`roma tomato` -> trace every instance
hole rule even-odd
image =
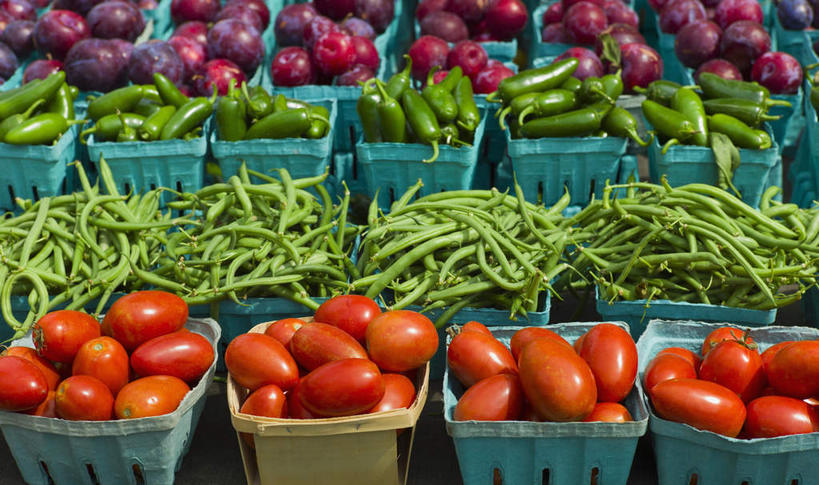
[[[525,327],[515,332],[510,341],[510,349],[516,363],[522,350],[530,342],[543,338],[547,338],[552,339],[567,346],[572,347],[565,339],[555,332],[546,328],[540,327]]]
[[[22,413],[35,416],[53,418],[57,418],[58,416],[56,412],[56,391],[49,390],[46,399],[36,407],[22,412]]]
[[[591,413],[582,422],[623,422],[634,421],[628,410],[621,404],[613,402],[598,402]]]
[[[723,340],[742,340],[746,332],[740,329],[733,327],[721,327],[716,329],[709,334],[704,341],[701,351],[702,358],[704,358],[710,350]],[[749,343],[754,343],[753,339],[748,336],[746,341]]]
[[[434,355],[438,347],[439,340],[436,329],[431,321],[425,316],[416,312],[405,310],[397,310],[383,313],[374,318],[367,327],[366,334],[367,349],[372,360],[384,371],[402,372],[419,367],[429,361]]]
[[[518,370],[514,357],[504,344],[492,336],[472,331],[460,332],[451,339],[447,352],[447,362],[451,370],[466,389],[479,381],[497,374],[517,374]]]
[[[40,369],[46,380],[49,391],[55,390],[61,378],[60,374],[53,364],[39,355],[36,350],[28,347],[17,346],[9,348],[0,355],[6,356],[14,356],[22,358],[32,363]]]
[[[580,357],[588,363],[594,375],[597,391],[597,400],[603,402],[619,402],[627,396],[633,386],[637,373],[637,351],[635,343],[629,333],[620,327],[609,323],[597,324],[587,332],[579,353]]]
[[[586,334],[583,334],[577,339],[575,341],[572,345],[573,348],[578,355],[579,355],[580,352],[582,348],[585,338]]]
[[[650,396],[654,386],[661,382],[679,378],[696,379],[697,373],[694,367],[686,358],[674,353],[659,353],[649,363],[646,368],[643,377],[644,387]]]
[[[801,400],[782,396],[766,396],[755,399],[747,404],[747,416],[744,428],[744,432],[749,439],[760,438],[767,438],[787,435],[809,433],[817,431],[817,418],[816,411],[808,404]]]
[[[771,361],[778,351],[794,341],[785,341],[776,344],[766,349],[761,355],[762,360],[763,364],[763,369],[766,375],[767,376]]]
[[[524,394],[538,414],[546,420],[564,422],[581,420],[591,413],[597,400],[597,390],[590,366],[572,350],[561,344],[550,339],[541,339],[532,342],[524,348],[520,356],[519,371],[520,380]]]
[[[498,374],[484,379],[467,389],[456,405],[453,416],[456,421],[474,420],[479,421],[501,421],[518,420],[521,415],[523,404],[523,395],[518,377],[514,375]]]
[[[674,379],[658,383],[652,390],[651,400],[658,416],[664,419],[687,424],[695,428],[712,432],[730,437],[736,437],[741,430],[746,416],[746,409],[744,404],[737,394],[725,387],[713,382],[696,379]]]
[[[300,398],[303,405],[314,415],[324,417],[331,417],[353,415],[363,413],[370,409],[381,400],[385,391],[384,381],[378,368],[372,361],[361,359],[345,359],[329,362],[314,370],[302,379],[300,387]]]
[[[188,307],[184,300],[178,296],[164,291],[147,290],[132,293],[123,296],[116,300],[104,317],[102,324],[104,334],[113,337],[123,345],[129,353],[145,342],[158,336],[181,330],[188,318]]]
[[[51,361],[65,363],[71,362],[83,343],[101,335],[100,324],[94,317],[85,313],[69,310],[59,310],[45,315],[34,325],[32,335],[35,347],[41,356]]]
[[[768,371],[768,379],[771,385],[781,394],[785,396],[803,399],[819,395],[819,341],[811,340],[809,341],[798,341],[785,346],[775,354],[770,363]]]
[[[187,384],[177,377],[157,375],[140,378],[129,383],[121,389],[114,403],[114,411],[117,419],[131,419],[162,415],[171,413],[177,409],[185,396],[190,390]]]
[[[134,372],[139,376],[162,375],[171,375],[187,382],[195,382],[203,376],[214,361],[215,352],[210,342],[202,335],[188,331],[179,331],[157,337],[143,343],[132,353],[130,361]]]
[[[113,338],[107,337],[98,337],[87,342],[81,347],[72,365],[72,375],[87,375],[95,377],[104,383],[110,390],[114,397],[124,385],[128,383],[130,372],[128,355],[123,346]]]
[[[20,357],[12,356],[2,356],[0,360],[0,409],[10,411],[19,411],[34,408],[44,401],[48,393],[48,382],[40,369],[33,363]]]
[[[369,298],[359,295],[340,295],[332,298],[323,303],[317,310],[314,316],[315,321],[335,326],[346,332],[361,343],[365,342],[367,327],[374,318],[382,313],[376,302]]]
[[[287,415],[287,399],[284,393],[278,386],[271,384],[260,388],[249,395],[240,408],[240,412],[251,415],[278,418],[285,418]]]
[[[230,342],[225,353],[225,363],[230,375],[239,385],[248,388],[251,392],[265,385],[274,384],[286,391],[294,387],[299,379],[299,371],[296,362],[287,350],[275,339],[263,334],[248,333],[240,335]]]
[[[762,365],[762,358],[756,350],[750,348],[741,341],[725,340],[715,345],[704,358],[700,366],[698,374],[700,379],[715,382],[724,386],[737,393],[740,397],[746,403],[759,396],[766,384],[766,377]]]
[[[292,389],[286,393],[287,401],[288,417],[292,419],[313,419],[317,417],[310,412],[310,411],[306,409],[302,403],[301,396],[301,382]]]
[[[279,320],[270,325],[265,331],[264,334],[272,337],[279,341],[285,348],[289,348],[289,343],[293,336],[305,323],[303,320],[296,318],[288,318]]]
[[[400,374],[383,374],[382,377],[385,387],[385,391],[383,396],[379,402],[367,412],[370,413],[388,411],[396,409],[409,408],[415,399],[416,394],[415,387],[411,381],[405,376]]]
[[[659,355],[669,353],[678,355],[684,358],[690,362],[695,369],[698,369],[701,362],[701,360],[699,356],[691,350],[680,347],[670,347],[663,349],[656,354]]]
[[[476,321],[470,321],[461,326],[461,331],[477,331],[477,332],[492,336],[492,334],[488,327],[481,323]]]
[[[55,397],[56,412],[59,417],[67,420],[98,421],[110,420],[112,416],[114,397],[107,385],[95,377],[85,375],[71,376],[59,384]]]
[[[303,325],[293,336],[290,342],[289,349],[292,355],[298,364],[309,371],[313,370],[330,361],[352,358],[367,359],[367,353],[357,340],[344,331],[337,327],[323,323],[314,322]]]

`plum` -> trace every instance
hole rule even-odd
[[[208,55],[210,59],[223,58],[231,60],[247,74],[252,74],[263,61],[265,53],[265,44],[259,31],[244,22],[234,19],[227,19],[217,23],[210,29],[207,39],[207,45]]]
[[[206,22],[210,22],[214,19],[221,7],[219,0],[172,0],[170,11],[172,18],[175,23],[181,23],[187,21],[192,21],[196,20]]]
[[[52,10],[69,10],[77,13],[83,16],[85,16],[90,9],[95,5],[105,0],[55,0],[52,4]]]
[[[451,49],[447,57],[447,61],[446,65],[447,69],[451,69],[456,66],[460,66],[464,75],[470,77],[473,81],[478,73],[485,68],[488,61],[488,56],[486,50],[477,42],[466,40],[458,43]]]
[[[33,39],[33,34],[35,26],[35,22],[27,20],[16,20],[9,23],[0,35],[0,40],[11,48],[20,59],[26,57],[34,50]]]
[[[541,33],[541,41],[545,43],[560,43],[569,44],[573,42],[571,38],[562,23],[553,23],[545,26]]]
[[[271,75],[273,84],[277,86],[288,87],[306,85],[313,83],[317,77],[308,51],[302,47],[290,46],[279,51],[274,58],[271,64]]]
[[[709,10],[713,12],[715,9],[723,0],[703,0],[702,2],[704,7],[706,8],[706,11],[708,14]],[[711,20],[711,18],[708,19]]]
[[[364,37],[374,41],[377,35],[373,27],[368,22],[357,17],[347,17],[342,23],[342,28],[347,29],[351,35]]]
[[[591,50],[581,47],[572,47],[555,59],[555,61],[561,60],[573,57],[579,59],[579,64],[573,75],[575,77],[581,80],[584,80],[589,77],[599,77],[603,76],[604,72],[603,64],[597,55]]]
[[[749,71],[754,61],[760,56],[771,49],[771,37],[761,24],[747,20],[740,20],[729,25],[724,31],[720,45],[720,56],[732,63],[744,74]]]
[[[603,51],[603,43],[602,39],[604,34],[608,34],[617,42],[618,46],[630,43],[646,43],[645,39],[634,26],[629,24],[615,23],[616,24],[611,24],[597,37],[595,44],[595,53],[599,56],[601,56]]]
[[[767,52],[756,59],[753,65],[751,73],[751,80],[757,82],[761,85],[769,89],[772,94],[793,94],[797,93],[802,83],[803,77],[803,72],[799,63],[795,58],[788,54],[783,52]]]
[[[11,77],[19,67],[19,62],[13,50],[4,43],[0,42],[0,78],[5,80]]]
[[[355,0],[355,5],[354,12],[355,16],[368,22],[379,34],[384,32],[393,20],[395,7],[394,0]]]
[[[762,10],[758,0],[723,0],[716,5],[714,16],[716,23],[724,30],[731,24],[737,21],[744,20],[750,20],[762,24],[764,19]]]
[[[10,15],[2,11],[0,11],[0,35],[6,29],[9,24],[15,21]]]
[[[428,14],[435,11],[445,10],[448,0],[423,0],[419,2],[415,12],[416,20],[420,21]]]
[[[23,75],[22,83],[25,84],[35,79],[45,79],[50,75],[63,70],[64,66],[62,62],[55,59],[38,59],[31,62],[24,70]]]
[[[333,31],[340,32],[340,27],[328,17],[317,15],[305,24],[303,32],[303,40],[302,45],[309,50],[312,50],[314,43],[319,36],[324,33]]]
[[[260,31],[264,31],[270,23],[270,11],[264,0],[229,0],[224,6],[223,8],[227,8],[236,5],[242,5],[254,10],[262,21],[262,26]]]
[[[127,65],[133,52],[134,48],[134,44],[126,40],[122,39],[118,39],[109,39],[108,45],[117,50],[120,56],[121,62]]]
[[[502,80],[512,76],[516,73],[504,65],[497,66],[496,65],[491,67],[487,67],[476,76],[474,83],[474,90],[475,94],[488,94],[496,91],[498,86]]]
[[[350,36],[339,32],[328,32],[323,34],[317,39],[313,49],[312,56],[313,61],[320,72],[332,76],[341,74],[352,68],[356,59],[356,49]]]
[[[621,0],[605,0],[603,7],[609,25],[617,23],[632,25],[635,27],[639,27],[639,17],[636,12],[623,3]]]
[[[313,2],[316,10],[321,14],[335,20],[342,20],[347,16],[354,13],[355,5],[355,0],[316,0]]]
[[[335,79],[335,85],[340,86],[359,86],[359,82],[363,82],[375,77],[375,72],[370,67],[359,64],[356,64],[349,70],[339,75]]]
[[[461,18],[454,14],[446,11],[437,11],[429,14],[420,21],[420,28],[422,36],[430,35],[438,37],[450,43],[455,43],[469,38],[469,34],[467,26]]]
[[[665,6],[660,16],[659,24],[663,32],[668,33],[675,34],[684,26],[693,21],[706,19],[706,14],[703,5],[697,0],[673,0]]]
[[[66,55],[64,69],[66,73],[66,82],[84,91],[98,91],[107,92],[127,84],[129,70],[127,61],[121,53],[118,39],[101,39],[91,38],[81,40],[73,45]]]
[[[310,4],[294,4],[287,5],[280,10],[274,21],[274,31],[277,45],[281,47],[294,46],[301,46],[304,41],[304,34],[306,25],[319,14],[314,9]]]
[[[120,0],[109,0],[96,5],[88,13],[86,19],[93,36],[99,38],[121,38],[132,42],[137,39],[144,29],[146,24],[142,14],[134,4]]]
[[[36,9],[42,9],[48,7],[50,3],[49,0],[33,0],[30,2],[35,8]]]
[[[652,82],[662,78],[663,70],[663,62],[656,50],[644,44],[634,43],[621,45],[622,65],[622,77],[624,84],[625,91],[629,93],[633,93],[633,88],[637,86],[646,87]]]
[[[700,73],[709,72],[717,75],[725,79],[742,80],[742,75],[735,65],[724,59],[717,58],[707,61],[698,67],[694,75],[695,82],[698,82]]]
[[[436,66],[445,66],[450,49],[447,43],[438,37],[426,35],[419,38],[411,45],[408,53],[412,61],[412,76],[416,79],[422,80],[426,79],[427,74],[432,67]]]
[[[194,92],[200,96],[209,96],[213,94],[215,88],[219,95],[223,96],[227,94],[231,84],[239,85],[247,80],[246,76],[239,66],[227,59],[212,59],[204,64],[202,68],[193,78],[194,83],[193,88]]]
[[[180,25],[173,31],[172,36],[179,36],[188,37],[205,46],[207,43],[207,37],[208,27],[205,22],[197,21],[188,21],[190,22],[185,22]]]
[[[207,48],[190,37],[180,36],[172,36],[167,42],[172,46],[179,56],[184,66],[184,78],[186,82],[196,73],[201,70],[207,59]]]
[[[705,62],[718,57],[720,50],[720,42],[723,31],[716,23],[705,20],[698,20],[687,25],[680,30],[675,38],[675,52],[679,60],[687,67],[695,69]]]
[[[605,13],[602,8],[592,3],[585,1],[581,1],[568,8],[564,15],[563,24],[572,39],[578,44],[593,45],[597,37],[608,25]]]
[[[355,53],[353,65],[362,65],[368,67],[374,72],[378,69],[380,62],[380,58],[377,50],[372,40],[361,36],[352,36],[351,39]]]
[[[45,54],[49,54],[53,57],[61,60],[65,58],[68,52],[75,43],[86,38],[90,37],[91,33],[88,25],[84,18],[75,12],[64,10],[50,10],[42,15],[36,22],[34,33],[34,42],[36,47]]]
[[[568,9],[568,8],[577,3],[581,1],[588,1],[602,8],[605,0],[562,0],[562,7],[564,14]]]
[[[496,38],[500,40],[510,40],[518,36],[524,29],[528,18],[528,12],[526,7],[521,0],[495,0],[490,6],[486,13],[486,21],[489,32]]]
[[[663,10],[666,5],[671,1],[669,0],[648,0],[649,6],[658,14],[660,14]]]
[[[458,16],[466,22],[476,22],[482,19],[489,7],[490,1],[488,0],[448,0],[445,7],[445,10]]]
[[[217,23],[223,20],[231,19],[235,19],[245,23],[251,26],[259,32],[263,32],[264,28],[263,23],[261,18],[257,11],[243,4],[235,3],[221,9],[213,21]]]
[[[0,9],[11,16],[15,20],[22,20],[37,21],[37,14],[34,6],[26,0],[0,0]]]
[[[128,76],[133,83],[142,84],[153,84],[154,73],[160,72],[176,84],[182,84],[185,78],[185,65],[175,49],[168,42],[155,39],[135,46],[129,63]]]
[[[558,1],[548,6],[544,12],[542,18],[542,25],[546,26],[546,25],[554,23],[561,22],[563,17],[564,12],[563,7],[563,2]]]
[[[792,30],[802,30],[812,25],[814,14],[813,8],[807,0],[781,0],[777,7],[777,16],[781,24],[785,29]]]

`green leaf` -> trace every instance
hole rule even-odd
[[[717,186],[725,190],[731,189],[739,198],[741,195],[732,182],[733,175],[740,163],[740,158],[739,151],[729,137],[721,133],[712,132],[710,137],[711,147],[718,170]]]
[[[600,35],[600,39],[602,43],[602,54],[600,58],[604,63],[608,61],[619,70],[621,67],[621,54],[620,47],[616,40],[608,33]]]

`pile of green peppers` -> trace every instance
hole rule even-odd
[[[811,87],[809,95],[809,99],[812,106],[813,106],[814,110],[819,111],[819,73],[812,74],[811,76],[810,71],[819,67],[819,63],[809,65],[804,68],[805,71],[804,76],[808,81]]]
[[[127,142],[181,139],[190,140],[202,136],[203,124],[213,112],[216,92],[212,98],[200,97],[190,98],[183,93],[166,77],[160,73],[154,73],[154,84],[132,85],[114,90],[90,101],[87,110],[87,118],[94,121],[94,125],[82,131],[80,135],[81,142],[85,143],[86,136],[93,134],[96,142]]]
[[[22,86],[0,94],[0,142],[17,145],[46,145],[56,143],[71,125],[84,122],[75,120],[74,102],[79,90],[65,83],[65,73],[61,71],[42,79],[34,80]]]
[[[438,159],[440,143],[454,146],[470,145],[474,140],[474,133],[480,123],[480,113],[474,97],[472,83],[459,66],[454,67],[441,82],[435,85],[433,78],[437,68],[430,71],[426,85],[420,93],[412,88],[410,79],[411,61],[406,55],[407,64],[404,70],[396,74],[385,83],[376,79],[364,83],[362,94],[357,103],[357,112],[362,123],[365,143],[423,143],[433,147],[433,155],[422,162],[431,163]]]
[[[287,98],[282,94],[273,97],[261,86],[250,88],[243,82],[239,90],[232,83],[227,95],[220,98],[216,110],[215,119],[220,140],[233,142],[242,140],[296,138],[319,139],[327,136],[330,130],[329,110],[321,105],[315,105],[299,100]]]
[[[642,91],[647,96],[641,107],[644,115],[664,143],[661,153],[666,153],[669,147],[678,144],[708,146],[710,142],[709,133],[724,134],[738,148],[762,150],[772,147],[771,136],[759,126],[764,122],[780,119],[767,113],[771,106],[791,106],[787,101],[771,99],[769,90],[757,83],[724,79],[712,73],[702,73],[699,78],[699,86],[683,86],[670,81],[655,81]]]

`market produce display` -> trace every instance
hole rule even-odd
[[[629,32],[635,35],[633,40],[645,44],[645,41],[639,33],[639,17],[636,11],[624,2],[611,0],[600,3],[594,2],[586,2],[577,8],[575,5],[582,2],[568,2],[564,9],[564,3],[560,1],[550,4],[542,14],[542,23],[543,27],[540,33],[542,42],[547,43],[554,43],[594,45],[600,34],[618,32]],[[617,40],[620,45],[630,43]],[[627,25],[634,28],[628,30]]]
[[[19,88],[7,91],[0,96],[0,142],[15,145],[48,145],[57,142],[72,125],[85,122],[81,120],[75,120],[74,101],[77,93],[65,81],[65,73],[60,72],[51,75],[43,80],[37,80]]]
[[[529,13],[525,4],[520,0],[500,0],[492,2],[465,0],[442,1],[438,0],[421,0],[416,8],[415,17],[419,24],[421,36],[432,35],[451,43],[455,43],[469,39],[481,42],[492,41],[509,41],[515,39],[522,32],[528,21]]]

